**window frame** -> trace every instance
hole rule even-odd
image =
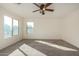
[[[27,24],[27,33],[30,34],[33,32],[34,24],[34,22],[30,21],[29,21],[25,24]],[[31,26],[29,26],[30,24]],[[29,28],[31,27],[31,29]],[[31,30],[31,32],[29,31]]]
[[[17,20],[18,22],[18,33],[17,31],[18,34],[17,35],[19,35],[19,20]],[[13,35],[14,30],[13,32],[12,30],[12,37],[13,36],[17,36],[15,35]],[[13,29],[13,24],[12,25],[12,29]],[[17,19],[12,19],[15,20]],[[13,21],[11,22],[13,23]]]
[[[19,20],[16,19],[9,16],[6,17],[10,17],[12,20],[12,25],[11,23],[12,28],[11,26],[12,30],[11,32],[12,32],[10,37],[5,37],[6,36],[5,31],[2,32],[4,32],[4,38],[6,38],[6,39],[14,36],[18,36],[19,34]],[[17,35],[13,35],[13,30],[14,32],[13,25],[13,20],[17,20],[18,22],[18,33],[17,31],[18,34]],[[3,18],[3,30],[4,30],[5,26],[4,25],[5,25],[4,21],[5,21],[4,17],[7,15],[4,15]]]

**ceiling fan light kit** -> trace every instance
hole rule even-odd
[[[48,11],[53,12],[55,10],[53,9],[48,9],[47,7],[51,5],[53,3],[48,3],[39,5],[35,3],[32,3],[40,9],[33,11],[34,12],[41,11],[39,12],[43,15],[45,15],[45,11]]]

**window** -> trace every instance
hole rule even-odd
[[[12,19],[10,17],[6,16],[4,16],[4,31],[5,37],[11,37],[12,35]]]
[[[34,25],[34,23],[32,22],[27,22],[27,32],[30,33],[32,32]]]
[[[12,37],[14,35],[18,35],[18,20],[13,19],[7,16],[4,16],[4,36],[5,38]]]
[[[18,20],[15,20],[14,18],[13,23],[13,35],[18,35]]]

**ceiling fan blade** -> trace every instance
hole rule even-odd
[[[52,4],[53,3],[48,3],[45,5],[45,9],[46,8]]]
[[[41,4],[40,7],[41,11],[43,9],[45,5],[43,4]]]
[[[34,3],[33,4],[40,8],[40,6],[38,4]]]
[[[38,10],[32,11],[35,12],[36,12],[40,10],[39,8]]]
[[[51,9],[46,9],[44,10],[53,12],[55,10]]]

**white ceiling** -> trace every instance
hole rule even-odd
[[[42,15],[38,12],[40,11],[33,13],[34,12],[31,12],[35,10],[39,8],[34,5],[35,4],[29,3],[24,3],[17,5],[19,4],[13,3],[1,3],[0,6],[1,6],[7,10],[12,12],[22,17],[27,18],[42,18],[40,17],[45,18],[53,18],[51,17],[55,18],[59,18],[57,19],[64,17],[70,13],[75,11],[79,8],[79,4],[77,3],[73,4],[75,3],[69,3],[71,4],[67,3],[54,3],[47,8],[50,8],[56,10],[53,12],[46,12],[46,14],[44,15]]]

